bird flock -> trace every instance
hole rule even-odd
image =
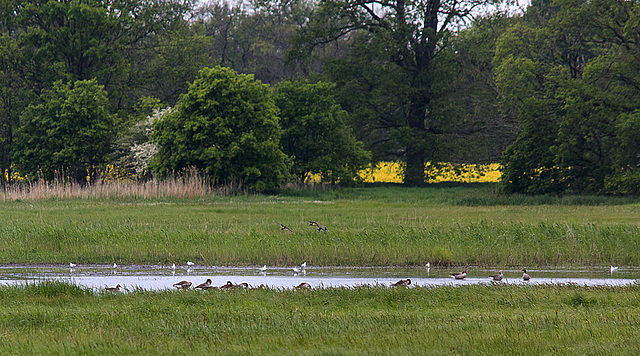
[[[467,276],[467,272],[465,269],[464,271],[450,274],[451,277],[458,280],[462,280],[466,278]],[[502,281],[504,277],[502,270],[501,270],[496,274],[492,275],[488,277],[494,281]],[[526,269],[521,269],[521,272],[523,272],[522,279],[525,281],[529,281],[531,278],[529,274],[527,273]]]
[[[245,289],[250,287],[247,283],[243,283],[235,284],[229,281],[225,284],[218,287],[213,286],[211,278],[193,288],[198,290],[221,289]],[[313,220],[309,220],[309,225],[315,228],[319,232],[327,233],[331,231],[325,226]],[[299,266],[295,266],[291,269],[295,275],[306,274],[306,261]],[[176,288],[181,289],[189,289],[192,285],[191,281],[182,280],[172,285]],[[406,287],[412,284],[410,279],[402,279],[390,285],[394,287]],[[467,276],[467,269],[461,272],[451,273],[450,276],[456,280],[464,280]],[[496,274],[487,277],[494,281],[501,281],[505,278],[502,269]],[[311,285],[305,282],[303,282],[293,288],[298,289],[312,289]],[[108,287],[104,289],[107,291],[118,292],[122,291],[122,286],[119,284],[114,287]],[[529,281],[531,278],[526,269],[521,269],[523,281]],[[286,224],[278,223],[281,231],[294,232]],[[267,270],[267,264],[256,269],[261,273],[265,274]],[[195,263],[187,260],[186,264],[189,272]],[[609,270],[612,275],[619,268],[611,265]],[[428,273],[431,268],[430,263],[426,263],[425,267]],[[68,263],[72,271],[77,265],[74,263]],[[115,271],[119,266],[114,262],[112,267]],[[175,262],[170,268],[174,271],[176,270]],[[260,287],[264,287],[262,284]]]

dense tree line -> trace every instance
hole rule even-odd
[[[245,3],[216,1],[200,4],[186,0],[0,0],[0,171],[3,184],[12,177],[12,169],[32,179],[51,179],[58,175],[82,182],[97,178],[106,164],[115,164],[142,177],[168,174],[194,166],[220,183],[239,183],[261,190],[319,173],[326,182],[350,184],[357,171],[372,161],[399,160],[405,162],[405,184],[423,184],[425,162],[487,163],[502,160],[503,178],[498,188],[505,193],[583,193],[632,194],[640,191],[640,162],[638,106],[640,97],[638,2],[617,0],[534,0],[524,13],[483,10],[509,1],[491,0],[399,0],[381,1],[325,0],[251,0]]]
[[[533,1],[529,11],[498,40],[495,58],[497,84],[506,110],[512,111],[519,120],[520,131],[514,143],[506,150],[502,161],[504,174],[500,187],[503,192],[512,193],[517,192],[533,194],[568,192],[598,194],[628,194],[640,192],[640,115],[640,3],[636,1],[596,0],[586,2],[571,0]]]

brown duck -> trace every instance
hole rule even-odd
[[[179,289],[187,289],[191,287],[192,284],[193,283],[185,280],[178,282],[172,285],[175,287]]]
[[[410,285],[411,284],[411,280],[409,279],[402,279],[395,283],[392,283],[392,286],[401,286],[406,287]]]
[[[467,272],[466,270],[462,272],[452,273],[451,276],[452,277],[455,279],[461,280],[467,277]]]

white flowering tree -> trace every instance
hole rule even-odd
[[[119,139],[118,146],[119,156],[117,160],[118,166],[129,170],[135,173],[137,177],[142,178],[149,176],[151,172],[148,168],[149,163],[159,149],[157,143],[149,142],[155,123],[163,120],[163,118],[171,112],[173,108],[167,107],[165,108],[155,108],[151,115],[147,116],[146,119],[139,122],[132,126],[126,134]]]

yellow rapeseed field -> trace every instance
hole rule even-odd
[[[464,164],[442,163],[435,164],[427,163],[425,170],[429,183],[444,182],[463,182],[467,183],[486,182],[496,182],[500,179],[499,163],[485,164]],[[375,182],[382,183],[402,183],[402,178],[401,174],[404,162],[380,162],[374,167],[368,168],[360,172],[359,176],[364,182],[371,183]],[[102,178],[104,182],[127,181],[135,180],[134,174],[123,174],[121,170],[117,169],[111,164],[103,173]],[[12,181],[19,181],[25,179],[17,172],[12,170]],[[320,175],[313,175],[308,178],[306,182],[320,182]],[[5,179],[8,179],[8,171],[5,171]]]
[[[428,162],[425,167],[425,175],[430,178],[426,179],[427,183],[447,182],[477,183],[498,182],[500,175],[498,163],[486,164],[455,164],[446,162],[434,164]],[[401,183],[403,182],[401,173],[403,169],[404,162],[379,162],[375,167],[371,167],[361,171],[359,175],[364,182],[371,183]],[[313,175],[307,178],[306,182],[311,183],[316,183],[321,181],[320,175]]]
[[[442,163],[435,164],[427,163],[425,170],[429,183],[444,182],[463,182],[467,183],[486,182],[496,182],[500,179],[499,163],[485,164],[464,164]],[[375,167],[361,171],[360,176],[365,182],[402,183],[401,174],[403,167],[403,162],[381,162]]]

